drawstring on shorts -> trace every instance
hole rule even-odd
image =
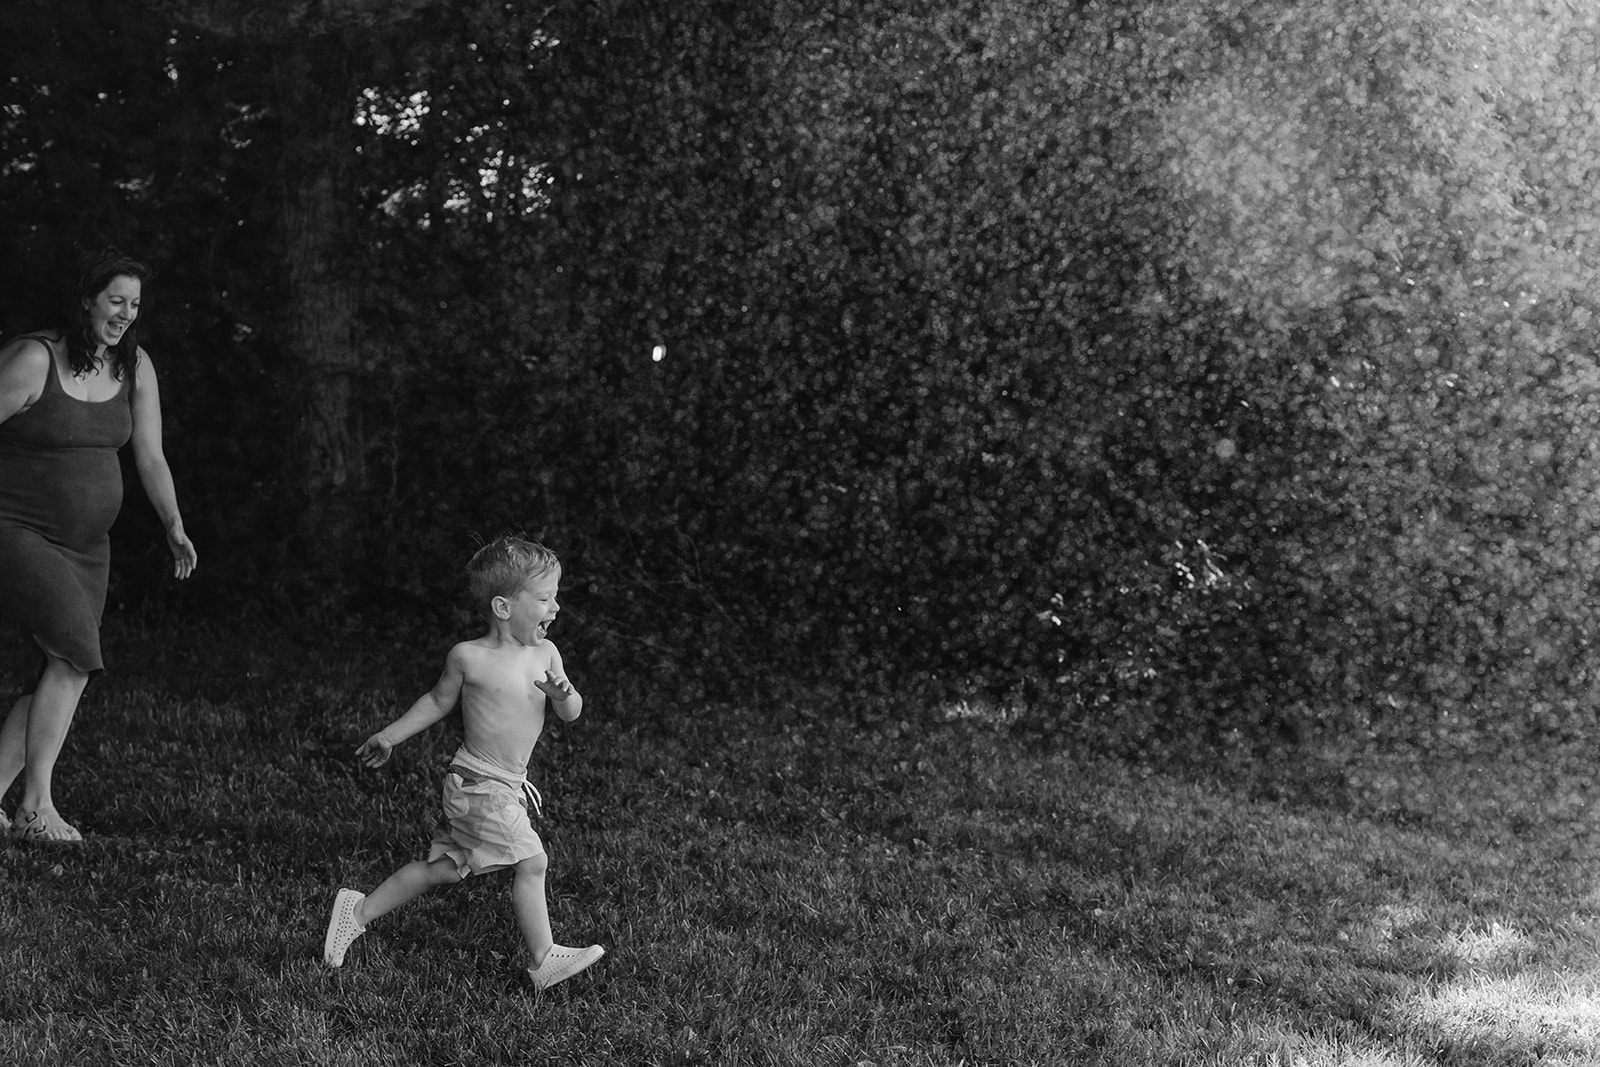
[[[521,800],[525,807],[534,815],[542,817],[542,797],[536,787],[525,777],[520,783]],[[492,781],[508,786],[517,784],[502,779],[492,778],[471,772],[457,764],[452,764],[447,772],[460,777],[464,785],[472,785]]]

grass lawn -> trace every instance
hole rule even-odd
[[[107,677],[87,697],[59,774],[58,801],[91,838],[83,849],[0,846],[0,1062],[26,1064],[737,1064],[1478,1065],[1600,1062],[1600,868],[1585,754],[1546,754],[1399,774],[1376,764],[1353,768],[1340,806],[1290,805],[1025,744],[982,718],[853,726],[823,702],[784,710],[679,708],[610,687],[567,653],[587,706],[579,724],[551,726],[538,761],[557,940],[605,943],[610,955],[588,973],[539,996],[524,981],[506,874],[441,891],[375,924],[338,972],[319,962],[328,905],[341,884],[367,890],[425,846],[435,814],[436,779],[458,736],[452,722],[404,745],[383,771],[359,770],[350,751],[430,684],[442,648],[411,650],[388,664],[318,666],[333,655],[264,644],[222,666],[205,661],[202,635],[165,644],[125,636],[113,655],[147,662]]]

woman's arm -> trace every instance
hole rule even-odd
[[[164,454],[158,378],[152,361],[141,348],[132,400],[133,427],[131,441],[137,471],[147,496],[160,518],[174,559],[174,573],[179,579],[187,578],[197,566],[197,552],[185,533],[170,468]]]

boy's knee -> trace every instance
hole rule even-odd
[[[519,861],[515,866],[516,874],[520,876],[541,877],[548,871],[548,858],[546,854],[542,853]]]
[[[454,861],[448,858],[442,858],[429,864],[430,872],[436,884],[443,885],[451,885],[459,883],[465,878],[465,874],[459,868]]]

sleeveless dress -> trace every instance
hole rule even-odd
[[[101,402],[81,401],[66,394],[53,359],[63,343],[49,335],[25,335],[46,345],[53,355],[41,396],[32,407],[0,423],[0,614],[22,628],[24,639],[24,693],[34,691],[46,665],[45,653],[66,660],[86,674],[102,670],[100,627],[109,576],[109,529],[120,511],[123,489],[118,449],[130,439],[132,429],[131,382],[125,380],[116,396]]]

